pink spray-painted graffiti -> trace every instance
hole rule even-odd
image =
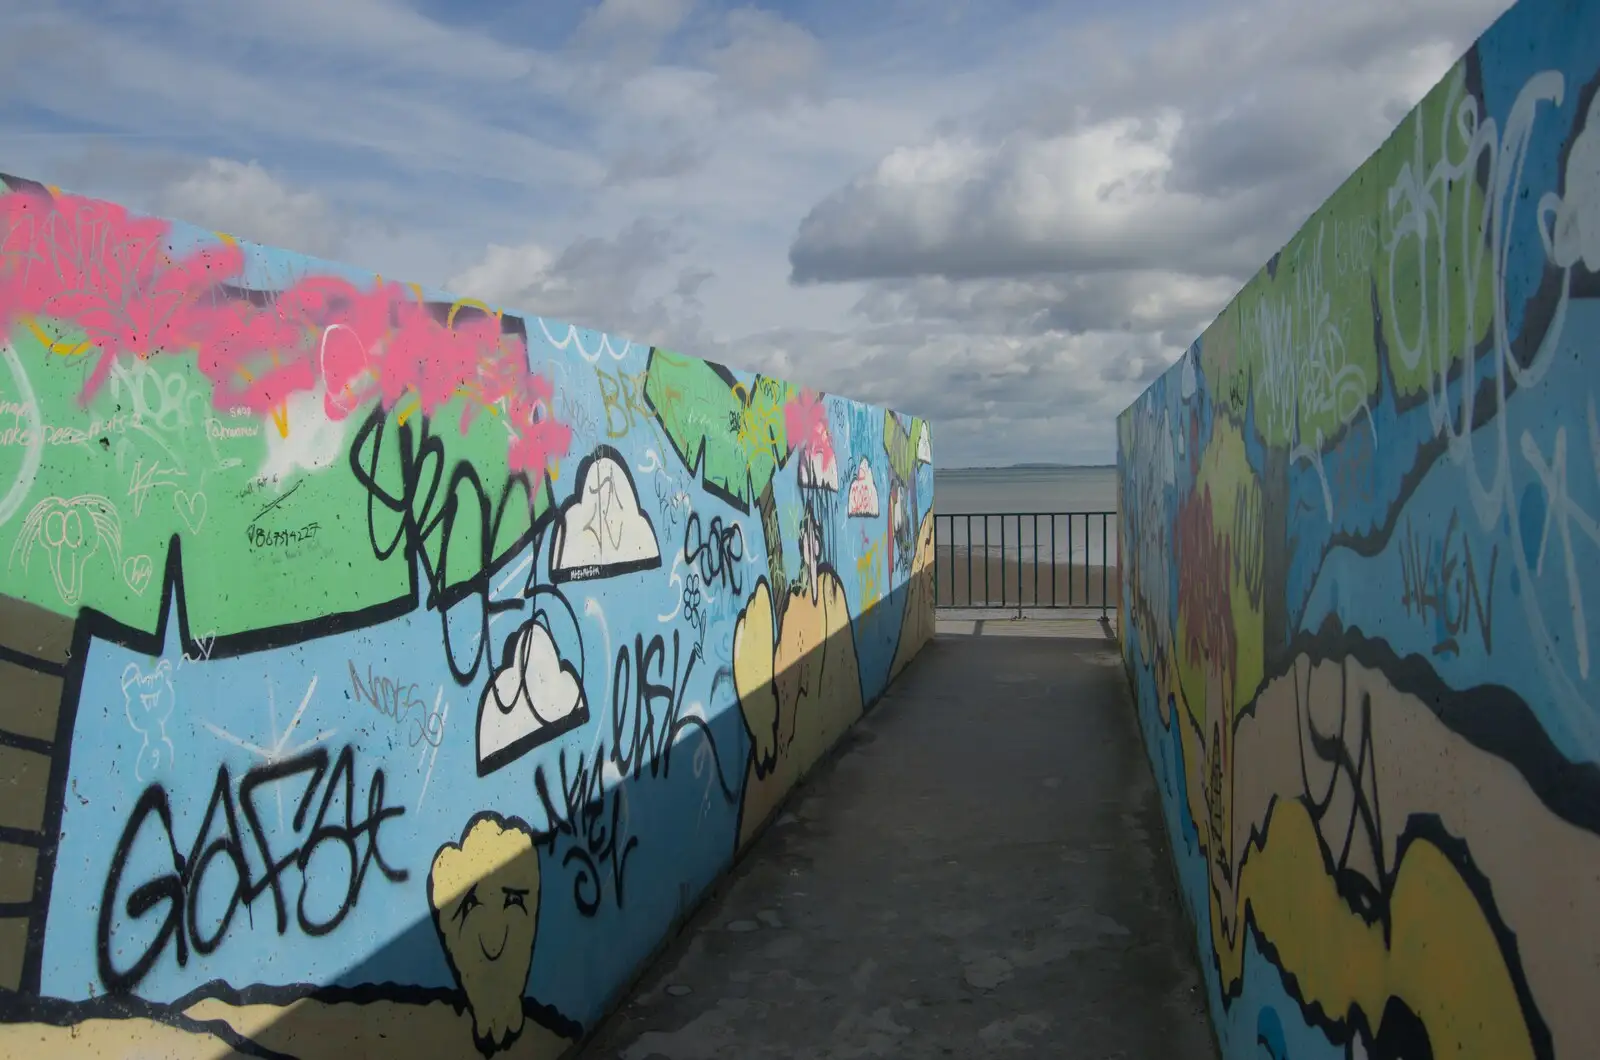
[[[832,436],[829,429],[827,409],[816,393],[805,389],[786,405],[784,412],[787,436],[793,446],[804,455],[800,473],[808,479],[805,485],[838,489],[837,461]]]
[[[324,410],[331,419],[343,418],[375,396],[390,408],[412,400],[429,415],[457,396],[466,399],[459,426],[464,431],[479,411],[506,418],[509,468],[538,475],[570,446],[571,431],[552,416],[550,382],[528,370],[526,354],[492,316],[443,323],[430,314],[418,294],[398,284],[378,282],[369,291],[332,277],[305,277],[264,303],[228,290],[245,274],[245,253],[231,240],[175,258],[169,251],[170,228],[166,221],[132,216],[121,206],[72,196],[21,190],[0,196],[0,334],[22,319],[70,320],[84,340],[57,352],[96,358],[79,400],[86,404],[103,385],[119,355],[145,357],[198,351],[200,370],[212,381],[215,407],[243,406],[276,419],[280,430],[288,430],[286,404],[291,395],[322,389]]]

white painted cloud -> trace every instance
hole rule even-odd
[[[837,460],[830,441],[828,445],[809,445],[803,450],[798,478],[799,486],[804,489],[815,489],[837,492],[840,486]]]
[[[571,498],[563,505],[552,544],[552,580],[559,582],[602,578],[659,567],[661,562],[658,543],[651,521],[641,509],[631,475],[624,461],[604,450],[600,454],[589,458],[579,468],[580,483]]]
[[[931,440],[931,426],[925,423],[919,437],[917,451],[917,459],[919,463],[931,465],[933,462]]]
[[[872,468],[866,457],[861,457],[855,474],[848,489],[847,502],[849,516],[876,518],[880,512],[878,489]]]
[[[479,707],[477,734],[478,775],[487,775],[540,745],[584,723],[588,717],[586,700],[575,669],[563,660],[547,628],[538,620],[533,618],[508,637],[500,664],[485,688]]]

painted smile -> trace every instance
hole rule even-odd
[[[497,960],[503,953],[505,949],[509,933],[509,926],[502,931],[502,938],[498,948],[491,954],[483,944],[481,936],[479,940],[480,952],[484,955],[486,959],[492,962]]]

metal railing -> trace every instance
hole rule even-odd
[[[1071,608],[1098,608],[1104,618],[1116,603],[1114,594],[1121,583],[1115,575],[1114,543],[1117,532],[1116,511],[1085,512],[934,513],[935,548],[934,578],[936,607],[980,609]]]

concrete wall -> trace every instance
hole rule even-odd
[[[1595,1057],[1600,1044],[1600,401],[1600,3],[1524,0],[1503,17],[1167,372],[1119,419],[1125,653],[1224,1052],[1228,1058]]]
[[[358,1056],[556,1055],[581,1036],[809,766],[861,714],[932,633],[931,443],[925,422],[551,321],[509,314],[5,177],[0,203],[0,985],[0,1056]]]

